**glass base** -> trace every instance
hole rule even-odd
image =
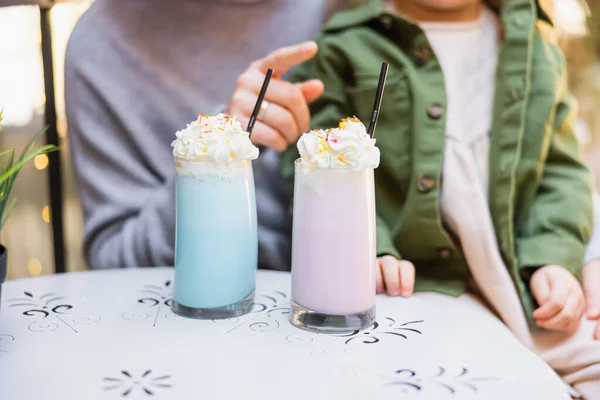
[[[174,300],[172,308],[172,311],[176,314],[184,317],[198,319],[224,319],[238,317],[248,313],[252,310],[254,301],[254,290],[247,297],[236,303],[222,307],[212,308],[196,308],[183,305]]]
[[[318,312],[308,309],[292,301],[290,320],[292,324],[299,328],[314,332],[323,333],[350,333],[358,330],[362,330],[372,326],[375,321],[375,306],[363,312],[344,315],[335,315]]]

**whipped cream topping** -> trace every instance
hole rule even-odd
[[[253,160],[257,158],[259,153],[258,148],[253,145],[247,132],[242,129],[241,125],[234,117],[224,114],[212,115],[200,114],[197,120],[188,124],[186,128],[177,132],[176,138],[172,143],[174,156],[188,160],[201,161],[210,161],[216,163],[229,163],[242,160]]]
[[[302,135],[297,144],[301,159],[301,164],[306,168],[326,168],[349,169],[357,171],[369,168],[377,168],[380,161],[380,150],[375,146],[376,140],[368,136],[366,128],[357,117],[342,119],[338,127],[326,130],[313,130]]]

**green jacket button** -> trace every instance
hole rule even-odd
[[[427,193],[434,189],[436,184],[435,178],[431,175],[426,174],[421,176],[420,176],[417,182],[417,186],[418,190],[422,193]]]
[[[444,109],[442,105],[440,103],[434,102],[429,106],[427,110],[427,114],[429,118],[434,120],[438,120],[442,118],[444,114]]]
[[[523,17],[521,16],[516,16],[512,21],[515,26],[519,28],[521,28],[525,26],[525,22]]]
[[[430,59],[432,57],[432,53],[430,49],[428,47],[424,46],[417,46],[413,51],[414,60],[416,65],[418,66],[422,66],[426,64]]]
[[[393,22],[392,17],[391,17],[388,15],[384,15],[380,17],[380,21],[384,28],[386,29],[390,29],[392,26]]]
[[[440,257],[441,258],[445,260],[449,259],[452,255],[452,250],[448,248],[438,248],[437,251]]]

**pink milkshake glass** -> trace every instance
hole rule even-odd
[[[338,168],[305,168],[298,159],[295,164],[295,177],[293,217],[292,278],[292,311],[290,320],[296,327],[319,332],[350,332],[370,327],[375,321],[376,268],[374,170],[370,168],[358,171]]]

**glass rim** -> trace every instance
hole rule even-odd
[[[173,157],[176,162],[180,162],[198,164],[209,164],[225,166],[237,165],[242,163],[249,162],[251,163],[254,160],[248,159],[244,159],[234,160],[228,163],[224,162],[216,162],[213,160],[202,160],[190,159],[174,155]]]
[[[348,168],[342,167],[322,167],[316,166],[318,167],[309,167],[304,169],[304,170],[315,171],[315,170],[322,171],[338,171],[359,172],[371,170],[375,171],[375,168],[371,167],[369,167],[364,169],[356,170]],[[301,168],[302,166],[301,161],[302,161],[301,157],[299,157],[294,161],[295,169],[297,170]]]

